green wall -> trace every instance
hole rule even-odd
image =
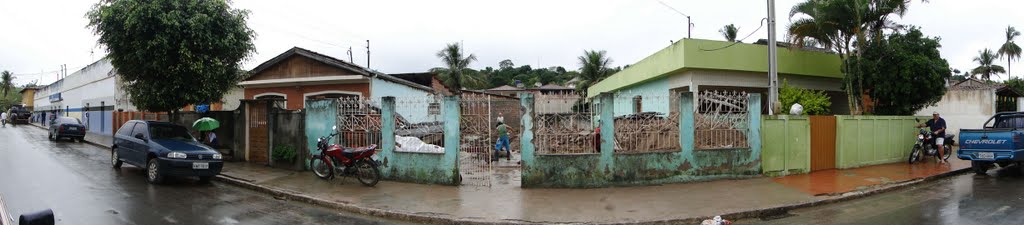
[[[810,124],[808,118],[804,116],[788,116],[784,115],[776,116],[770,116],[764,115],[762,121],[762,140],[771,140],[762,142],[762,152],[761,156],[763,174],[770,176],[780,176],[792,174],[808,173],[810,170]]]
[[[457,185],[461,183],[457,160],[459,144],[445,144],[445,153],[427,153],[399,152],[395,151],[395,143],[396,101],[394,96],[382,97],[382,147],[379,156],[382,175],[385,179],[419,183]],[[450,96],[444,98],[442,104],[444,120],[444,129],[445,143],[459,143],[459,122],[458,98]]]
[[[337,125],[337,112],[338,104],[337,99],[324,99],[322,100],[306,100],[305,113],[305,133],[307,141],[307,146],[309,154],[319,154],[319,150],[317,148],[317,139],[320,137],[326,136],[332,133],[332,126]],[[333,141],[337,143],[338,138],[334,138]],[[307,169],[308,165],[308,159],[307,162]]]
[[[757,72],[767,73],[768,69],[767,45],[761,45],[697,39],[683,39],[649,56],[644,59],[592,86],[588,90],[588,97],[593,97],[600,93],[612,91],[687,70],[723,70]],[[779,48],[777,56],[778,62],[778,70],[780,74],[787,74],[834,78],[843,78],[844,76],[840,70],[842,63],[838,55],[829,53]],[[715,49],[721,50],[708,51]]]
[[[913,126],[918,123],[913,118],[927,119],[927,117],[901,116],[837,116],[837,124],[836,167],[840,169],[850,168],[889,163],[898,162],[906,160],[909,153],[916,141],[916,136],[918,129]]]
[[[596,154],[539,155],[534,153],[533,124],[533,97],[528,94],[520,94],[521,106],[526,109],[523,118],[522,159],[522,187],[600,187],[630,185],[642,185],[687,182],[729,178],[742,178],[755,176],[761,173],[760,111],[760,94],[753,94],[749,97],[750,121],[748,136],[750,148],[736,149],[694,150],[693,97],[692,93],[683,93],[679,99],[680,115],[680,149],[675,151],[643,153],[615,153],[611,144],[614,140],[614,124],[612,120],[601,120],[602,141],[601,152]],[[600,104],[603,118],[612,117],[615,102],[612,95],[607,93],[599,96],[599,100],[613,104]]]

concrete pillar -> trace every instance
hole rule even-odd
[[[761,95],[758,93],[750,93],[748,96],[748,117],[749,122],[747,135],[747,139],[750,150],[751,148],[752,160],[758,164],[752,167],[761,170],[761,138],[760,134],[761,124]]]
[[[444,147],[445,151],[443,161],[444,168],[454,168],[451,175],[459,182],[453,182],[454,186],[462,183],[460,178],[458,157],[460,149],[461,138],[460,123],[460,113],[459,96],[444,96],[442,104],[442,115],[444,119],[443,129],[444,135]]]
[[[614,149],[615,145],[614,114],[614,93],[602,93],[597,96],[600,100],[600,123],[599,123],[601,139],[600,153],[601,157],[599,165],[599,171],[613,171],[614,165]]]
[[[381,112],[381,121],[382,125],[381,132],[382,137],[381,138],[382,143],[380,155],[380,160],[383,162],[388,162],[393,159],[394,152],[396,147],[395,140],[395,97],[391,96],[382,97]],[[381,170],[383,177],[390,177],[390,170],[386,169],[389,164],[383,164]]]
[[[523,177],[530,177],[524,174],[529,173],[527,168],[531,168],[534,164],[535,155],[534,134],[534,126],[533,124],[535,100],[533,93],[519,93],[520,102],[523,112],[520,122],[521,132],[520,140],[521,150],[521,160]]]
[[[679,140],[681,148],[681,154],[684,158],[684,162],[688,162],[693,163],[694,155],[695,125],[694,118],[694,92],[685,92],[680,93],[679,102],[679,131],[680,133]]]

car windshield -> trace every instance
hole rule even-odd
[[[149,127],[151,138],[155,140],[158,139],[176,140],[187,141],[193,141],[195,140],[188,132],[186,128],[180,126],[159,124],[150,124]]]
[[[1024,116],[1008,116],[1006,117],[1001,117],[997,119],[994,127],[997,128],[1024,128]]]

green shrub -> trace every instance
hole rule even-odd
[[[782,111],[778,114],[788,114],[793,104],[798,103],[803,106],[803,115],[821,115],[830,114],[830,108],[831,104],[830,97],[823,91],[818,91],[789,86],[787,81],[785,79],[779,91],[779,101],[782,105]]]
[[[277,145],[273,150],[272,155],[275,160],[284,161],[293,161],[297,155],[297,153],[294,147],[287,145]]]

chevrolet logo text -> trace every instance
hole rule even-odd
[[[967,140],[963,143],[968,144],[1004,144],[1008,141],[1006,140],[995,140],[986,139],[982,140]]]

